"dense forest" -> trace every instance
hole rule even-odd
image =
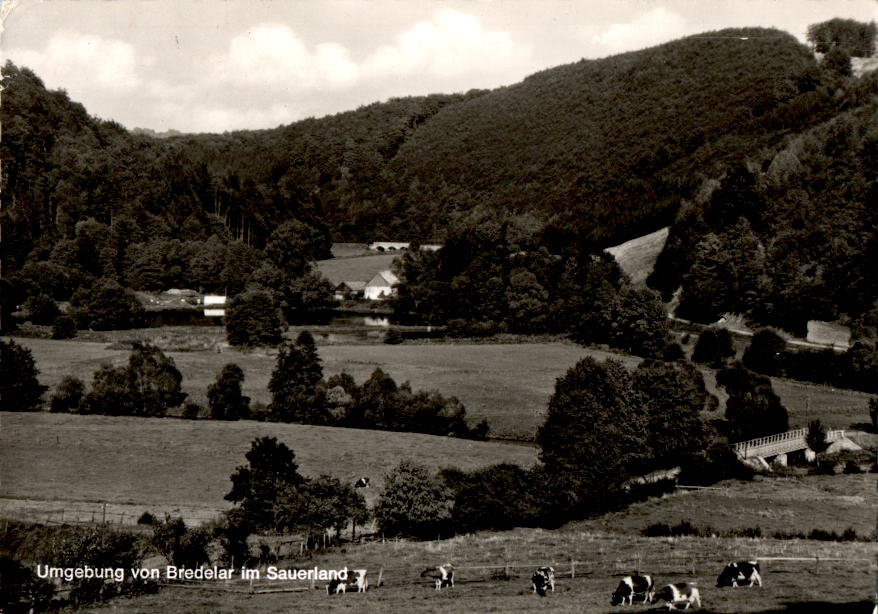
[[[326,302],[327,289],[307,263],[327,255],[331,241],[409,240],[445,242],[445,254],[416,257],[399,265],[405,283],[397,308],[436,321],[460,320],[523,331],[565,329],[594,339],[582,323],[567,325],[572,297],[601,295],[605,312],[625,303],[653,310],[651,297],[639,295],[594,255],[607,246],[671,223],[670,239],[649,282],[668,302],[680,286],[679,315],[707,322],[726,312],[739,312],[758,322],[801,332],[807,318],[842,319],[867,330],[875,317],[876,283],[867,266],[875,257],[875,131],[869,122],[875,111],[876,78],[853,78],[837,25],[814,29],[814,43],[829,50],[820,58],[786,32],[755,28],[713,32],[599,60],[585,60],[539,72],[512,86],[455,94],[395,99],[270,130],[160,137],[94,118],[62,91],[48,91],[34,72],[7,62],[3,69],[2,272],[7,311],[30,300],[35,313],[50,300],[70,300],[87,326],[91,289],[188,287],[236,294],[255,286],[275,291],[285,315]]]

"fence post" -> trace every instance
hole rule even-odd
[[[383,565],[382,565],[379,570],[377,585],[380,588],[383,584],[383,575],[384,569]]]
[[[572,557],[571,559],[571,579],[574,579],[575,577],[575,561]]]

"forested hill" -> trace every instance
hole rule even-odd
[[[323,118],[305,120],[278,129],[157,139],[90,118],[61,92],[47,92],[35,74],[6,64],[3,102],[5,194],[17,207],[8,213],[22,224],[19,250],[71,234],[77,221],[91,217],[105,223],[124,213],[147,238],[203,239],[222,230],[259,247],[277,223],[292,217],[326,223],[336,240],[370,240],[377,237],[442,239],[449,220],[475,209],[535,215],[537,230],[550,221],[549,230],[566,233],[583,229],[600,242],[615,242],[668,221],[682,194],[720,170],[725,160],[735,158],[791,127],[777,120],[778,109],[808,90],[816,67],[812,54],[791,36],[775,30],[751,29],[715,32],[600,60],[584,61],[540,72],[513,86],[490,91],[398,99]],[[792,117],[793,128],[810,117]]]

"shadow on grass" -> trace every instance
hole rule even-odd
[[[752,614],[777,614],[781,613],[792,614],[871,614],[875,602],[867,600],[847,603],[815,602],[789,603],[784,607],[758,611]],[[717,614],[717,611],[709,609],[689,609],[692,613],[707,614]],[[668,611],[665,606],[648,610],[651,612]],[[685,611],[679,609],[675,611]]]

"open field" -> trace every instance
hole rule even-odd
[[[302,473],[313,477],[325,472],[352,484],[359,476],[370,476],[376,487],[366,490],[367,499],[374,499],[383,482],[383,476],[403,458],[411,458],[435,468],[452,464],[467,469],[508,461],[526,466],[536,463],[537,449],[527,446],[466,440],[417,434],[244,421],[231,422],[6,412],[0,414],[0,475],[4,476],[0,488],[0,506],[47,512],[62,507],[88,509],[73,502],[108,502],[117,506],[110,511],[138,516],[146,509],[156,514],[178,508],[203,521],[229,506],[223,499],[230,487],[229,475],[242,463],[254,437],[275,436],[294,451]],[[32,501],[49,501],[48,508]]]
[[[545,408],[556,379],[583,357],[592,356],[599,360],[613,357],[633,369],[640,359],[560,341],[527,343],[482,344],[464,343],[409,343],[393,346],[381,344],[331,344],[328,336],[319,333],[315,335],[326,376],[345,371],[362,383],[378,366],[398,382],[409,381],[415,390],[437,390],[445,396],[456,396],[464,403],[470,421],[487,419],[495,436],[530,438],[542,422]],[[184,376],[183,387],[193,400],[205,405],[207,385],[213,383],[224,365],[231,362],[238,364],[245,373],[244,391],[254,402],[269,403],[267,384],[275,363],[274,350],[238,351],[224,346],[224,330],[218,327],[172,328],[116,331],[108,338],[156,340],[165,347]],[[789,411],[791,428],[806,426],[810,420],[818,418],[829,428],[849,428],[852,424],[868,422],[868,394],[773,378],[774,388]],[[49,395],[65,375],[75,375],[89,384],[95,370],[105,361],[119,366],[127,361],[128,351],[104,341],[55,340],[19,338],[17,342],[33,350],[42,383],[50,386]],[[704,375],[709,389],[716,394],[714,371],[705,368]],[[197,351],[172,351],[187,346],[214,348]]]
[[[875,488],[876,474],[831,475],[814,475],[791,477],[756,477],[754,481],[746,482],[730,480],[705,489],[683,490],[635,504],[622,511],[608,514],[597,519],[575,523],[576,529],[638,535],[651,524],[662,523],[672,526],[688,520],[697,529],[712,529],[719,533],[759,527],[765,537],[777,532],[809,532],[816,529],[841,533],[850,527],[861,537],[873,536],[875,531],[875,514],[878,509],[878,493]]]
[[[393,261],[397,256],[396,254],[387,254],[367,251],[367,253],[348,256],[340,255],[332,259],[318,261],[316,265],[319,272],[335,285],[344,281],[361,281],[368,282],[377,272],[390,269]]]
[[[610,596],[621,576],[636,569],[652,574],[659,584],[675,581],[694,581],[700,586],[704,612],[735,614],[766,614],[776,612],[853,614],[867,611],[874,587],[874,543],[825,544],[820,542],[698,538],[641,538],[569,530],[549,531],[520,529],[506,533],[465,536],[438,542],[414,543],[401,542],[375,543],[331,551],[305,561],[282,563],[281,567],[338,569],[344,567],[367,568],[372,588],[368,593],[328,597],[319,584],[316,590],[280,593],[246,594],[246,586],[230,584],[231,593],[214,583],[201,588],[164,588],[161,594],[113,602],[114,612],[156,614],[184,612],[330,612],[435,614],[476,612],[590,614],[657,610],[648,606],[610,607]],[[763,588],[718,589],[713,586],[720,569],[730,560],[759,557],[806,557],[811,560],[761,560],[764,582]],[[455,564],[455,587],[438,592],[418,574],[423,568],[447,562]],[[529,578],[533,568],[550,564],[556,569],[556,591],[543,599],[531,593]],[[277,583],[261,581],[256,589],[308,588],[308,582]],[[378,570],[383,567],[384,586],[375,588]],[[501,578],[505,564],[509,564],[509,578]],[[88,612],[102,613],[107,608],[97,608]]]

